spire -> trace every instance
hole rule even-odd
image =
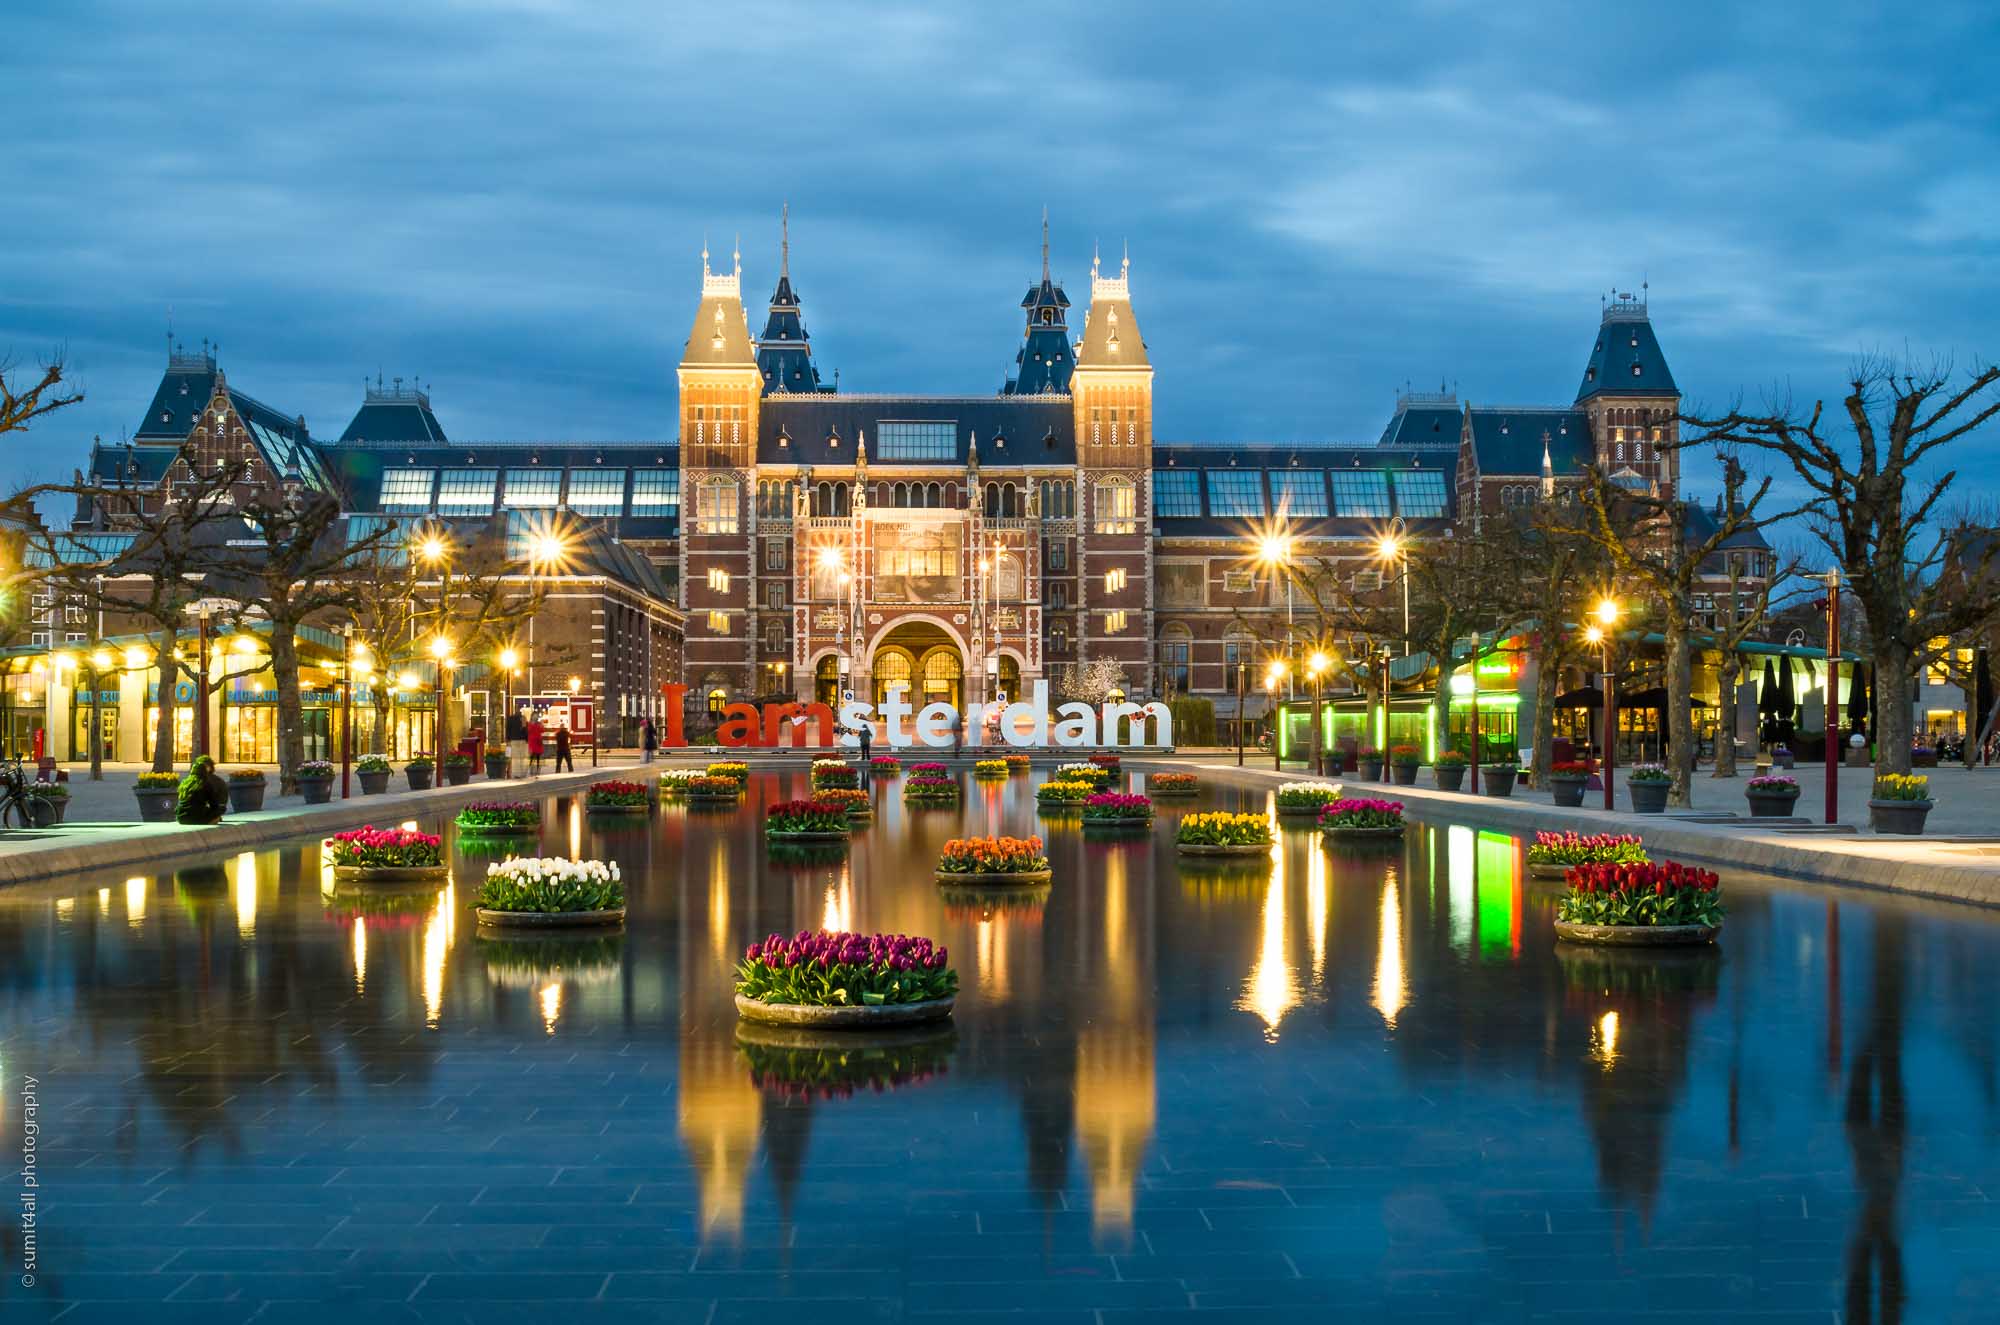
[[[1017,352],[1015,370],[1002,389],[1005,394],[1066,393],[1074,366],[1074,355],[1067,335],[1066,314],[1070,302],[1059,284],[1053,281],[1050,270],[1048,215],[1044,207],[1042,227],[1042,271],[1040,281],[1028,291],[1020,306],[1028,312],[1023,347]]]
[[[1554,480],[1552,459],[1550,449],[1550,435],[1545,428],[1542,434],[1543,447],[1541,475],[1541,493],[1544,500],[1552,498],[1554,494]]]
[[[781,280],[788,280],[789,274],[789,204],[787,200],[783,205],[781,213]]]
[[[1043,282],[1047,283],[1050,279],[1049,246],[1049,218],[1048,209],[1045,203],[1042,215],[1042,269],[1041,273]]]
[[[757,360],[764,392],[815,393],[825,390],[811,359],[809,338],[803,323],[800,301],[789,279],[789,203],[781,211],[781,275],[770,302],[766,325],[757,342]]]

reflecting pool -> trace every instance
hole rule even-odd
[[[0,1319],[134,1319],[298,1321],[381,1301],[396,1319],[741,1320],[806,1308],[842,1321],[936,1317],[1098,1321],[1210,1308],[1286,1320],[1315,1305],[1475,1320],[1620,1319],[1650,1311],[1799,1320],[1989,1320],[2000,1295],[2000,924],[1991,912],[1725,874],[1730,917],[1717,950],[1653,955],[1557,950],[1549,928],[1558,886],[1527,879],[1517,839],[1468,824],[1420,823],[1399,844],[1329,845],[1287,823],[1270,860],[1182,865],[1172,849],[1173,821],[1196,808],[1268,809],[1265,791],[1213,784],[1139,833],[1105,837],[1036,811],[1034,775],[966,786],[962,807],[906,810],[893,780],[877,784],[878,815],[844,851],[774,861],[759,832],[760,805],[804,792],[804,775],[756,773],[742,808],[665,806],[640,821],[594,821],[567,795],[547,801],[540,850],[619,860],[631,914],[623,934],[504,940],[481,935],[468,908],[491,849],[456,840],[452,882],[411,891],[334,888],[313,843],[164,872],[91,877],[0,892],[0,1131],[16,1169],[29,1095],[36,1106],[36,1283],[23,1287],[24,1230],[13,1212],[0,1226]],[[744,945],[770,932],[820,926],[930,934],[948,945],[965,989],[948,1029],[846,1042],[738,1030],[729,974]],[[950,836],[1041,833],[1056,871],[1052,886],[1007,893],[940,888],[930,864]]]

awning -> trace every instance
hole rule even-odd
[[[1604,700],[1603,690],[1596,687],[1586,687],[1556,696],[1552,703],[1552,707],[1557,709],[1570,708],[1602,708]]]
[[[1647,708],[1664,711],[1667,704],[1667,693],[1664,687],[1653,687],[1617,695],[1618,708]],[[1692,697],[1690,703],[1692,708],[1712,708],[1716,706],[1698,697]],[[1602,703],[1601,693],[1598,702]]]

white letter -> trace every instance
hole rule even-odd
[[[911,740],[902,730],[901,719],[912,712],[910,706],[902,698],[903,691],[893,688],[888,693],[882,708],[886,729],[886,739],[891,746],[900,748],[911,744]]]
[[[1001,715],[1002,734],[1007,743],[1014,746],[1047,746],[1049,742],[1049,688],[1046,678],[1034,681],[1032,705],[1022,700],[1007,705]],[[1030,727],[1025,736],[1019,732],[1017,715],[1030,719]]]
[[[1097,744],[1097,728],[1096,713],[1087,705],[1080,702],[1069,702],[1060,706],[1054,734],[1055,745],[1062,747],[1083,747]]]
[[[958,714],[951,705],[941,702],[935,702],[926,705],[917,716],[915,725],[917,738],[922,744],[934,748],[948,747],[951,743],[951,727]]]
[[[860,727],[869,725],[872,721],[872,704],[851,700],[840,704],[838,711],[838,726],[843,727]],[[858,736],[842,734],[836,743],[844,748],[857,748],[859,744]]]
[[[1155,701],[1143,706],[1129,703],[1109,703],[1104,706],[1104,723],[1105,743],[1109,745],[1129,744],[1118,740],[1119,720],[1128,717],[1138,720],[1133,723],[1133,745],[1157,744],[1171,746],[1171,723],[1170,712],[1166,706]],[[1144,721],[1149,717],[1154,720],[1159,740],[1152,742],[1145,741]]]

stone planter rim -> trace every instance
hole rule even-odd
[[[1162,797],[1191,796],[1198,793],[1200,787],[1198,783],[1194,786],[1180,787],[1154,788],[1149,785],[1147,794],[1156,799]]]
[[[585,807],[586,813],[597,814],[644,814],[650,809],[650,805],[646,803],[634,805],[621,804],[609,805],[593,805],[586,803]]]
[[[1527,867],[1531,877],[1544,880],[1566,881],[1566,873],[1569,866],[1539,862],[1528,862]]]
[[[1311,815],[1317,817],[1331,801],[1327,801],[1309,805],[1295,805],[1289,806],[1281,804],[1277,806],[1277,812],[1280,816],[1291,815]]]
[[[1677,947],[1713,943],[1722,926],[1694,925],[1612,925],[1578,924],[1558,920],[1553,924],[1559,940],[1581,944],[1617,947]]]
[[[1327,826],[1321,828],[1322,835],[1326,837],[1362,839],[1384,839],[1392,837],[1401,838],[1404,834],[1406,826],[1400,825],[1391,827]]]
[[[442,863],[435,866],[334,866],[334,878],[338,883],[359,884],[377,883],[388,884],[440,882],[448,877],[449,867]]]
[[[461,836],[522,836],[538,834],[542,826],[539,820],[531,824],[495,824],[467,825],[453,820]]]
[[[819,1029],[869,1029],[920,1024],[950,1017],[956,1001],[956,994],[944,998],[904,1004],[826,1006],[765,1003],[737,994],[734,1001],[740,1018],[753,1023]]]
[[[501,911],[478,907],[476,913],[478,924],[497,928],[527,929],[570,928],[622,925],[626,917],[626,907],[592,911],[543,912]]]
[[[1036,871],[975,873],[957,873],[938,870],[933,872],[937,883],[948,885],[1015,886],[1030,886],[1048,884],[1053,878],[1053,867]]]
[[[1268,855],[1272,848],[1272,844],[1238,844],[1234,845],[1214,844],[1188,844],[1176,843],[1176,849],[1183,854],[1202,856],[1231,856],[1242,857],[1254,855]]]
[[[765,833],[767,840],[780,843],[800,843],[843,842],[851,839],[848,830],[838,830],[787,832],[773,830],[766,828]]]
[[[1113,818],[1093,817],[1086,814],[1081,817],[1085,827],[1134,827],[1153,824],[1154,820],[1152,815]]]

